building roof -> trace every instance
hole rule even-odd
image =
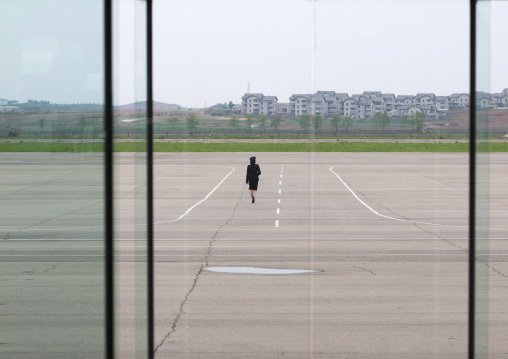
[[[261,93],[246,93],[242,96],[242,100],[246,99],[250,97],[255,97],[259,99],[263,97],[263,94]]]
[[[420,99],[424,97],[428,97],[433,98],[435,97],[435,94],[433,93],[418,93],[415,97],[416,100]]]
[[[317,91],[316,95],[317,94],[327,95],[334,96],[336,94],[335,91]]]

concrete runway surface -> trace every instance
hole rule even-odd
[[[155,153],[155,340],[157,358],[467,358],[468,316],[468,154],[439,153]],[[0,302],[0,356],[4,358],[103,358],[104,333],[103,154],[33,153],[2,153],[0,197],[0,268],[2,287]],[[146,348],[145,157],[141,154],[118,153],[115,161],[116,345],[118,358],[140,357]],[[478,169],[481,180],[490,185],[485,193],[479,186],[479,204],[490,208],[478,216],[478,347],[489,351],[491,359],[508,357],[508,189],[508,160],[504,154],[490,154],[488,167]],[[244,179],[249,156],[256,155],[262,171],[256,201],[253,205]],[[313,273],[284,274],[270,270],[317,270]],[[264,273],[234,273],[235,267]],[[220,272],[208,271],[208,267],[219,267]]]

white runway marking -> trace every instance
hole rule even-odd
[[[180,220],[193,210],[197,206],[202,203],[210,197],[220,186],[235,170],[235,168],[231,167],[232,171],[228,173],[216,187],[204,198],[188,209],[186,212],[176,219],[171,220],[167,220],[159,222],[155,222],[152,224],[159,224],[173,222]]]
[[[448,226],[458,228],[467,228],[467,226],[446,225],[424,222],[409,220],[397,218],[392,217],[381,214],[376,211],[359,198],[355,193],[335,171],[332,169],[336,166],[331,166],[330,170],[342,183],[359,202],[373,213],[378,216],[388,219],[403,222],[408,222],[413,223],[430,225],[437,226]]]
[[[278,201],[279,205],[281,202],[281,200],[279,198]]]
[[[281,190],[280,188],[278,193],[281,194]]]
[[[275,223],[275,227],[277,227],[278,229],[279,225],[279,220],[276,220]]]
[[[158,222],[154,222],[153,225],[159,224],[175,222],[180,220],[192,211],[196,207],[208,199],[221,185],[232,173],[236,171],[234,167],[230,167],[232,170],[220,181],[218,185],[201,200],[195,204],[179,217],[175,219],[169,220],[165,220]],[[146,222],[141,224],[123,225],[115,226],[115,229],[130,228],[141,226],[146,226]],[[53,229],[49,228],[43,228],[41,229],[25,229],[22,231],[27,231],[50,230],[61,231],[68,230],[67,228],[61,229],[63,228],[57,228]],[[101,229],[105,226],[92,226],[88,227],[83,227],[75,228],[74,230]]]
[[[280,208],[277,208],[277,214],[280,214]]]
[[[279,181],[279,185],[282,185],[282,183],[283,182]]]

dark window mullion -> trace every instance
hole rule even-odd
[[[147,316],[147,339],[148,359],[154,358],[154,297],[153,278],[154,274],[153,265],[153,86],[152,79],[153,75],[152,70],[152,0],[147,0],[146,22],[147,26],[146,30],[147,42],[146,54],[147,66],[147,145],[146,149],[147,153],[147,302],[147,307],[148,311]]]
[[[476,275],[475,268],[476,247],[475,238],[476,223],[475,219],[476,211],[476,112],[475,104],[476,94],[476,6],[477,0],[470,0],[470,103],[469,107],[470,111],[470,128],[469,151],[469,182],[470,186],[469,191],[469,288],[468,329],[468,359],[474,359],[475,355],[475,303],[475,295],[476,291],[475,284]]]
[[[104,105],[104,119],[105,141],[104,147],[105,195],[105,353],[107,359],[114,359],[114,279],[113,275],[114,265],[114,252],[113,244],[114,234],[113,230],[114,226],[113,211],[113,99],[112,48],[112,0],[104,0]]]

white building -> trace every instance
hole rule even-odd
[[[262,114],[270,116],[277,113],[277,104],[278,100],[276,96],[265,96],[260,93],[249,94],[242,95],[242,100],[241,109],[242,113],[246,113],[255,115]]]

